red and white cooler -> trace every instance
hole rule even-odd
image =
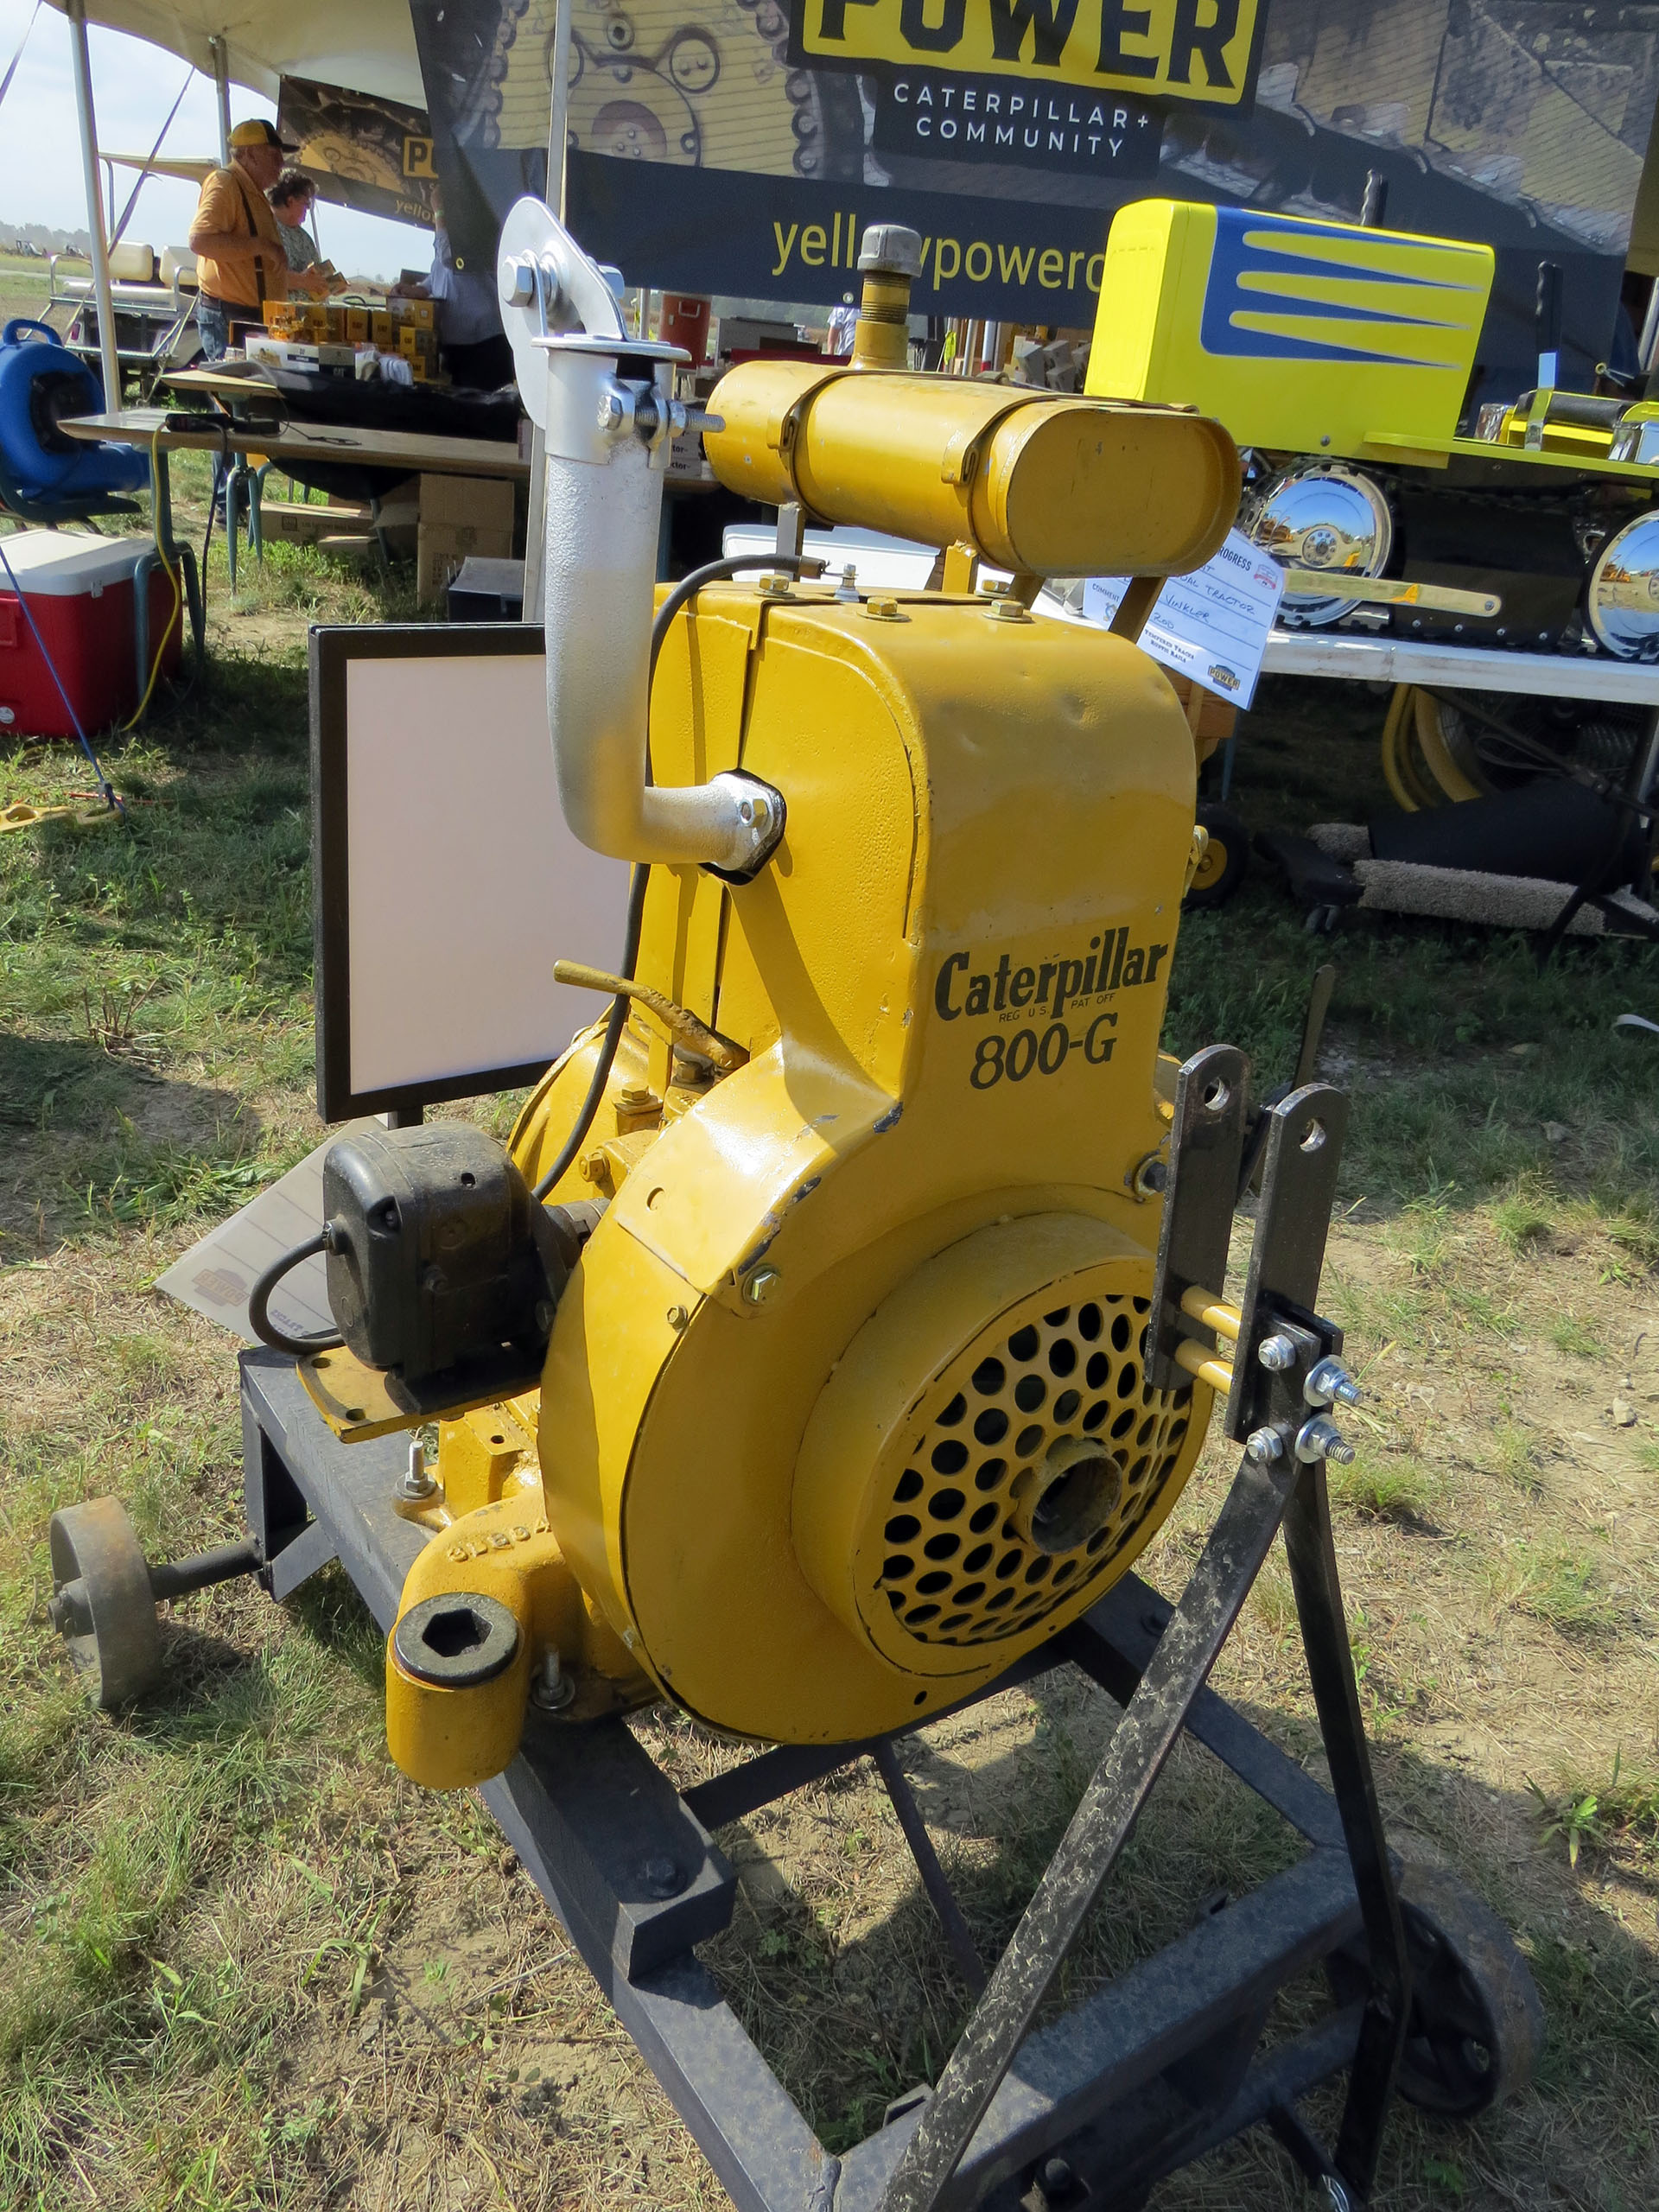
[[[12,737],[74,737],[74,726],[41,651],[42,641],[85,732],[89,735],[132,715],[148,678],[148,664],[141,676],[135,627],[135,593],[138,565],[154,550],[149,537],[113,538],[33,529],[0,537],[12,575],[0,564],[0,746]],[[173,613],[174,584],[157,563],[148,575],[148,655],[152,658]],[[181,607],[162,657],[162,674],[173,675],[180,667],[187,611]],[[18,588],[26,597],[40,643],[18,600]]]

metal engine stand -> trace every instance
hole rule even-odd
[[[1536,1991],[1507,1932],[1472,1895],[1439,1869],[1397,1869],[1385,1841],[1359,1707],[1332,1538],[1324,1462],[1349,1455],[1331,1414],[1357,1395],[1339,1361],[1341,1333],[1314,1310],[1348,1103],[1338,1091],[1311,1084],[1249,1117],[1243,1055],[1217,1046],[1181,1070],[1171,1137],[1171,1174],[1146,1351],[1154,1389],[1196,1376],[1225,1394],[1224,1430],[1244,1448],[1236,1475],[1185,1591],[1173,1607],[1134,1574],[981,1694],[983,1698],[1072,1663],[1123,1707],[1122,1718],[1011,1941],[987,1978],[899,1766],[896,1736],[823,1747],[777,1747],[680,1793],[620,1719],[575,1726],[531,1706],[520,1756],[482,1791],[491,1810],[741,2212],[933,2212],[933,2207],[1132,2212],[1161,2178],[1253,2126],[1267,2126],[1334,2212],[1367,2202],[1394,2094],[1451,2117],[1470,2117],[1525,2080],[1542,2033]],[[825,2152],[694,1952],[730,1922],[736,1878],[711,1833],[867,1755],[875,1762],[957,1963],[978,2003],[935,2087],[896,2101],[879,2129],[840,2159]],[[1311,1847],[1299,1862],[1039,2028],[1038,2013],[1183,1730],[1280,1814]],[[257,1350],[242,1355],[247,1518],[261,1583],[278,1599],[336,1557],[385,1630],[426,1534],[395,1508],[409,1458],[403,1437],[341,1446],[322,1422],[288,1358]],[[1208,1675],[1281,1528],[1332,1788],[1329,1791],[1206,1686]],[[1314,2026],[1276,2041],[1263,2038],[1279,1992],[1322,1965],[1332,2005]],[[1222,1297],[1234,1207],[1260,1173],[1262,1189],[1245,1294],[1236,1307]],[[1296,2109],[1308,2092],[1344,2073],[1348,2082],[1334,2144],[1321,2142]],[[71,1610],[95,1630],[99,1593],[78,1584]]]

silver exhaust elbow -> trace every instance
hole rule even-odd
[[[701,421],[672,397],[673,367],[689,358],[679,349],[627,339],[611,285],[540,201],[526,197],[511,209],[502,232],[497,276],[522,397],[545,442],[543,581],[548,712],[562,809],[571,831],[594,851],[631,861],[703,865],[742,880],[766,861],[782,833],[782,804],[769,787],[742,773],[725,773],[697,786],[656,786],[646,782],[651,635],[664,486],[675,432]]]

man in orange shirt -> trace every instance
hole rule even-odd
[[[272,124],[262,119],[238,123],[230,134],[231,164],[211,172],[203,185],[188,241],[197,257],[199,295],[197,321],[206,357],[219,359],[230,344],[241,342],[247,331],[261,329],[263,302],[286,298],[289,289],[288,266],[281,233],[265,194],[283,171],[285,148]]]

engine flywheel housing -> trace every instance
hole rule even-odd
[[[891,1663],[919,1675],[982,1669],[1001,1645],[1008,1655],[1085,1608],[1128,1567],[1168,1512],[1198,1453],[1209,1405],[1202,1387],[1172,1394],[1152,1390],[1145,1376],[1142,1345],[1151,1287],[1148,1258],[1094,1219],[1039,1215],[982,1230],[943,1253],[892,1294],[861,1328],[823,1390],[807,1430],[796,1476],[793,1522],[798,1555],[819,1595]]]

